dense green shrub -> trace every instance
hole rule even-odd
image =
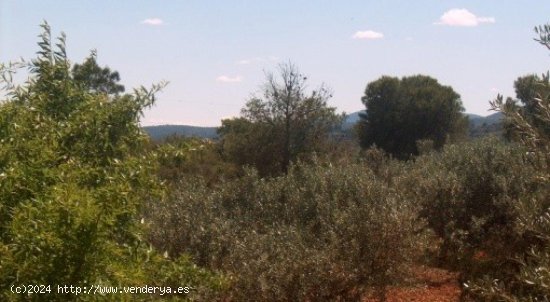
[[[348,164],[340,166],[316,162],[312,164],[299,164],[293,167],[286,176],[268,179],[261,178],[252,170],[241,178],[223,183],[214,189],[208,189],[202,181],[183,180],[167,202],[151,204],[149,220],[151,224],[150,239],[159,249],[166,250],[172,255],[188,253],[200,264],[215,269],[220,269],[234,278],[230,296],[239,301],[252,296],[256,301],[343,300],[358,299],[366,286],[380,289],[400,279],[405,265],[423,245],[416,233],[420,223],[416,219],[414,205],[404,200],[398,188],[399,172],[393,174],[380,171],[386,178],[377,176],[363,164]]]
[[[410,175],[415,183],[411,188],[422,207],[420,215],[427,220],[429,226],[443,241],[442,250],[443,256],[471,258],[475,252],[481,250],[506,257],[514,253],[512,249],[503,247],[519,238],[514,238],[518,213],[514,206],[515,200],[524,192],[536,190],[538,185],[529,180],[534,171],[524,150],[514,145],[508,145],[494,138],[445,147],[440,153],[433,153],[417,158]],[[447,254],[452,251],[452,255]]]
[[[186,178],[200,176],[210,185],[216,184],[223,179],[229,179],[238,176],[241,171],[236,165],[223,160],[220,148],[218,144],[212,140],[206,139],[183,137],[174,135],[168,137],[162,142],[155,145],[153,149],[157,157],[159,165],[158,173],[160,178],[168,184],[170,184]]]
[[[160,187],[155,177],[155,161],[142,149],[147,138],[140,130],[139,119],[144,109],[153,104],[154,94],[160,87],[155,86],[152,90],[138,89],[132,95],[112,96],[87,90],[73,80],[65,50],[64,35],[60,38],[54,49],[49,27],[45,23],[37,59],[21,65],[30,69],[31,77],[23,86],[14,85],[10,78],[16,64],[1,65],[2,84],[6,90],[6,99],[0,104],[0,301],[22,301],[113,300],[108,296],[80,296],[57,294],[56,285],[88,286],[94,284],[126,286],[152,284],[164,280],[176,283],[184,271],[188,276],[182,282],[190,281],[187,285],[199,287],[220,284],[212,274],[198,269],[189,261],[182,258],[175,263],[162,258],[143,241],[140,220],[141,207],[145,199],[160,198]],[[54,288],[50,294],[23,295],[10,293],[10,285],[50,285]],[[121,300],[150,299],[146,296],[121,296]],[[157,280],[151,277],[156,274]]]
[[[417,158],[410,168],[409,176],[412,190],[407,190],[421,205],[420,215],[426,219],[428,225],[442,241],[441,252],[444,260],[459,270],[465,285],[464,298],[479,301],[547,301],[550,296],[550,211],[550,138],[547,130],[550,123],[550,100],[548,75],[539,78],[532,76],[522,95],[532,99],[522,100],[526,107],[520,107],[500,96],[492,104],[494,109],[504,113],[509,130],[513,130],[516,143],[505,143],[495,138],[475,141],[465,144],[447,146],[439,153],[431,153]],[[537,29],[541,35],[540,42],[550,46],[550,25]]]
[[[547,301],[550,297],[550,167],[550,98],[550,82],[547,74],[540,78],[532,77],[531,90],[526,92],[523,102],[526,108],[519,108],[508,102],[504,102],[501,95],[492,104],[494,109],[503,112],[506,117],[507,124],[511,126],[522,145],[528,150],[527,155],[533,170],[530,175],[525,175],[525,181],[536,183],[537,187],[530,190],[525,190],[513,198],[514,208],[517,212],[517,219],[513,222],[517,227],[513,230],[520,241],[509,243],[505,248],[512,248],[517,251],[512,258],[513,264],[511,270],[501,269],[485,273],[483,277],[473,280],[467,284],[467,295],[477,300],[494,301]],[[550,24],[535,29],[540,36],[536,40],[550,49]]]
[[[439,261],[461,273],[461,280],[467,284],[465,294],[477,301],[515,301],[530,297],[543,297],[548,294],[540,284],[536,290],[535,282],[542,284],[548,280],[540,276],[545,274],[544,263],[548,263],[543,248],[548,240],[549,221],[546,214],[550,205],[548,182],[541,179],[540,160],[536,154],[517,144],[506,143],[502,139],[488,138],[457,145],[445,146],[441,152],[431,152],[416,159],[407,166],[408,173],[402,183],[403,194],[407,194],[421,205],[419,215],[426,220],[427,226],[441,239]],[[524,277],[535,271],[537,276]]]

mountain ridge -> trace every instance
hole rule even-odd
[[[166,124],[166,125],[143,126],[142,129],[154,140],[161,140],[171,135],[177,135],[191,137],[196,137],[212,139],[216,139],[218,136],[217,131],[218,127],[183,125]],[[502,113],[497,112],[486,116],[481,116],[476,114],[466,113],[464,114],[470,119],[470,136],[477,137],[492,133],[501,131],[500,123],[503,117]],[[346,116],[342,125],[342,130],[345,131],[352,129],[355,124],[360,120],[360,113],[366,112],[364,110],[360,110],[346,115]]]

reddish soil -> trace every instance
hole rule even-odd
[[[413,274],[417,282],[414,286],[390,287],[387,292],[387,302],[411,302],[415,301],[422,302],[455,302],[459,301],[461,290],[457,279],[459,275],[442,269],[422,266],[413,269]],[[376,298],[368,298],[363,302],[379,302]]]

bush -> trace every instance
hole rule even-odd
[[[483,277],[472,280],[467,286],[467,294],[471,297],[488,301],[547,301],[550,296],[550,191],[550,130],[550,84],[548,74],[539,79],[533,78],[532,90],[524,101],[526,108],[519,108],[508,102],[504,103],[501,95],[492,104],[494,109],[503,112],[509,125],[513,128],[521,144],[528,150],[527,154],[533,173],[524,176],[526,181],[537,184],[535,188],[525,189],[517,196],[513,196],[514,208],[518,213],[517,218],[514,222],[517,227],[513,230],[520,239],[515,245],[516,252],[513,256],[512,270],[498,270],[486,273]],[[550,24],[536,28],[539,37],[537,41],[550,49]]]
[[[139,128],[139,119],[144,109],[152,105],[154,93],[161,87],[155,87],[151,90],[139,89],[132,95],[110,97],[106,94],[89,92],[76,83],[70,73],[70,65],[65,53],[64,36],[60,38],[56,49],[51,48],[50,28],[44,23],[39,57],[26,65],[32,73],[32,78],[22,86],[16,86],[9,79],[13,65],[2,65],[0,71],[8,98],[0,104],[0,286],[0,301],[58,301],[75,300],[76,296],[57,294],[55,290],[45,295],[17,295],[10,292],[10,285],[30,284],[88,286],[94,284],[106,284],[120,286],[138,285],[153,281],[145,271],[164,270],[170,274],[164,277],[176,276],[177,271],[170,271],[168,261],[162,260],[143,243],[139,216],[143,202],[147,199],[160,197],[160,187],[155,177],[155,164],[143,148],[146,138]],[[188,262],[180,261],[181,267],[208,286],[213,278],[202,278],[205,274]],[[79,300],[112,300],[112,296],[78,296]]]
[[[506,258],[516,252],[507,245],[518,240],[515,236],[516,221],[518,213],[514,205],[516,199],[524,192],[536,190],[538,186],[528,179],[535,169],[530,166],[524,150],[513,145],[508,145],[494,138],[445,147],[442,152],[419,157],[416,161],[411,176],[416,183],[411,190],[422,205],[421,216],[427,220],[428,226],[443,240],[442,253],[443,258],[455,257],[454,261],[471,259],[475,252],[482,250],[491,254],[492,257]]]
[[[349,164],[337,167],[317,162],[311,165],[299,164],[292,168],[288,175],[270,179],[262,179],[252,170],[242,178],[227,182],[212,190],[200,181],[183,181],[165,204],[150,204],[151,240],[158,248],[168,250],[171,255],[188,253],[199,263],[213,269],[219,269],[232,277],[233,283],[230,294],[235,300],[244,300],[253,296],[256,301],[289,301],[306,300],[317,301],[358,299],[366,287],[375,287],[380,289],[399,280],[404,268],[421,248],[420,236],[415,233],[420,224],[415,217],[415,207],[406,201],[396,188],[381,180],[362,164]],[[387,176],[394,183],[400,180]]]
[[[550,176],[549,172],[550,152],[550,100],[548,74],[540,78],[532,77],[523,92],[525,107],[521,108],[500,96],[492,103],[493,109],[503,112],[508,126],[514,133],[515,143],[507,144],[495,139],[476,141],[466,144],[447,147],[439,154],[431,154],[417,158],[411,177],[417,180],[417,189],[412,191],[422,206],[421,216],[426,218],[429,226],[443,241],[442,248],[443,256],[460,270],[465,285],[464,298],[479,301],[547,301],[550,296],[549,284],[550,280]],[[550,25],[537,28],[541,36],[538,41],[548,47],[550,43]]]
[[[221,155],[221,151],[218,144],[208,139],[179,137],[174,135],[167,138],[162,143],[155,145],[153,149],[159,163],[159,177],[168,184],[172,184],[184,178],[200,176],[206,181],[209,186],[213,185],[224,179],[230,179],[236,177],[240,172],[237,166],[223,160]]]

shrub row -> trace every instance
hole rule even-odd
[[[311,164],[299,164],[293,167],[286,176],[268,179],[260,178],[252,169],[241,178],[223,183],[211,190],[199,179],[182,181],[167,202],[152,204],[148,211],[151,230],[150,239],[156,247],[174,256],[187,253],[199,264],[212,269],[221,270],[232,277],[233,284],[230,296],[238,302],[251,297],[259,301],[318,301],[359,299],[365,287],[379,289],[382,294],[384,287],[399,279],[410,260],[417,256],[422,246],[422,237],[414,232],[422,227],[417,218],[415,205],[408,202],[400,192],[399,187],[399,173],[379,177],[363,163],[335,166],[318,162]]]

